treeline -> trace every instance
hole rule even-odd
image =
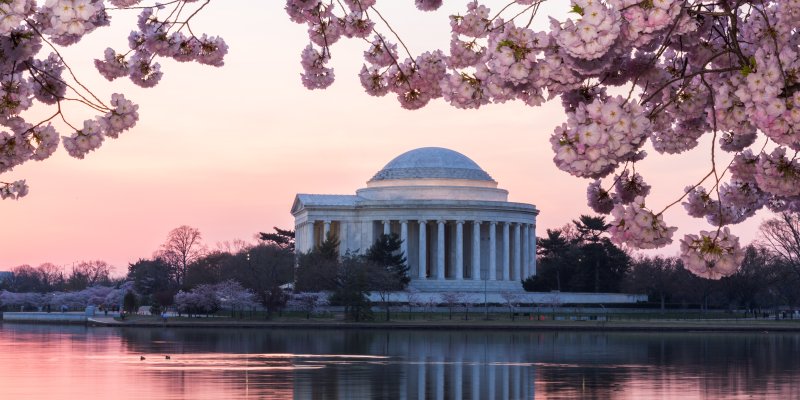
[[[546,237],[537,238],[537,275],[522,282],[527,291],[605,292],[612,293],[618,292],[647,294],[654,306],[661,308],[674,307],[684,308],[689,307],[728,309],[769,309],[779,307],[800,305],[800,221],[795,214],[783,214],[765,222],[760,229],[762,240],[746,247],[746,257],[736,273],[718,280],[711,280],[699,277],[688,271],[678,257],[634,257],[611,242],[605,233],[608,226],[602,217],[584,216],[561,229],[547,230]]]
[[[120,284],[120,279],[111,279],[111,266],[103,261],[84,261],[76,263],[66,273],[63,268],[50,263],[45,263],[35,267],[28,265],[21,265],[12,269],[10,276],[0,281],[0,290],[22,293],[27,292],[34,292],[41,293],[50,292],[81,291],[94,286],[110,286]]]
[[[137,296],[138,305],[147,305],[154,309],[162,309],[173,305],[177,295],[182,294],[183,299],[196,299],[201,302],[193,306],[184,302],[184,308],[191,309],[196,313],[213,313],[217,308],[207,305],[215,302],[209,300],[208,289],[225,282],[234,282],[253,294],[256,301],[270,312],[282,308],[288,299],[282,287],[293,280],[294,252],[270,243],[261,243],[234,251],[215,250],[205,253],[187,265],[185,269],[179,264],[170,263],[167,259],[158,257],[147,259],[141,259],[129,265],[126,280],[133,282],[133,287]],[[191,297],[199,292],[206,294]]]
[[[44,309],[66,305],[73,310],[92,305],[132,312],[143,306],[149,306],[152,314],[170,308],[184,314],[213,314],[221,309],[236,310],[263,308],[269,314],[280,311],[289,304],[308,313],[323,303],[344,306],[346,318],[358,321],[372,319],[372,305],[368,293],[379,293],[389,319],[390,292],[405,290],[409,281],[406,260],[400,249],[401,241],[396,234],[380,236],[373,245],[362,254],[349,253],[340,257],[338,237],[331,235],[312,251],[294,256],[294,231],[275,228],[275,233],[260,233],[258,244],[252,245],[240,241],[221,246],[216,250],[209,250],[203,245],[201,233],[188,225],[171,230],[166,241],[153,256],[129,264],[125,277],[110,279],[110,266],[103,262],[78,263],[65,278],[60,267],[46,263],[37,268],[22,266],[15,268],[11,277],[0,285],[0,306]],[[327,292],[329,296],[301,294]]]
[[[750,244],[745,250],[745,258],[737,273],[717,280],[711,280],[698,277],[684,268],[681,260],[676,257],[640,257],[633,262],[622,283],[622,291],[630,293],[644,293],[649,295],[650,300],[661,308],[694,306],[702,308],[760,310],[800,306],[800,277],[791,265],[777,257],[767,248]]]
[[[131,313],[141,306],[150,306],[153,313],[171,306],[188,313],[213,313],[221,307],[253,307],[260,304],[269,311],[283,307],[289,298],[281,286],[293,281],[294,251],[294,231],[276,229],[276,233],[262,233],[260,242],[254,245],[239,241],[222,245],[216,250],[209,250],[202,242],[202,236],[196,228],[182,226],[171,231],[163,245],[149,258],[143,258],[129,265],[125,277],[111,278],[111,267],[103,261],[78,262],[67,272],[61,267],[48,263],[35,267],[22,265],[12,269],[11,274],[0,282],[0,307],[44,309],[66,306],[72,310],[92,305],[113,309],[123,308]]]

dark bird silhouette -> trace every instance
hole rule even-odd
[[[172,358],[168,355],[166,355],[165,358],[166,360],[170,360]]]
[[[140,360],[145,360],[146,358],[144,356],[140,356]]]

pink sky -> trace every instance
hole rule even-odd
[[[392,97],[373,98],[362,92],[357,76],[365,43],[349,40],[332,48],[337,81],[329,90],[309,92],[300,83],[299,53],[308,41],[305,28],[290,22],[282,9],[284,1],[213,1],[192,29],[223,36],[231,47],[223,68],[162,61],[163,80],[156,88],[143,90],[121,80],[110,83],[101,79],[90,62],[109,45],[121,49],[133,24],[132,17],[114,15],[114,27],[100,30],[64,53],[75,71],[102,99],[121,91],[140,105],[140,123],[83,160],[71,159],[62,148],[48,161],[26,164],[3,176],[2,180],[28,179],[32,192],[21,201],[0,201],[0,271],[21,264],[52,262],[63,266],[85,259],[104,259],[117,267],[117,273],[124,273],[128,263],[150,255],[163,242],[169,230],[185,223],[200,229],[208,246],[237,238],[251,241],[256,232],[294,225],[289,209],[297,192],[352,194],[393,157],[413,148],[429,146],[449,147],[472,158],[509,192],[510,201],[533,203],[541,210],[537,232],[561,226],[582,213],[590,213],[585,201],[586,180],[575,179],[555,168],[548,139],[554,127],[565,118],[558,100],[536,109],[516,104],[492,105],[477,111],[456,110],[440,100],[419,111],[403,111]],[[659,210],[679,197],[683,188],[707,173],[710,143],[707,139],[693,153],[662,158],[650,149],[651,156],[636,169],[655,187],[647,205]],[[435,48],[448,48],[447,14],[464,10],[464,1],[447,2],[442,11],[422,14],[414,11],[412,0],[379,2],[379,6],[415,54]],[[675,238],[709,227],[702,221],[690,219],[679,205],[666,213],[667,222],[681,227]],[[735,229],[745,244],[754,239],[758,223],[769,215],[763,212]],[[92,115],[77,107],[70,113],[77,122]],[[45,115],[49,110],[39,108],[28,115]],[[662,251],[667,254],[678,252],[675,244]],[[539,29],[546,27],[539,18]]]

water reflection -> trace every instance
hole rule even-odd
[[[348,399],[352,398],[465,399],[597,398],[610,399],[670,398],[678,396],[685,399],[748,398],[800,398],[800,358],[800,334],[620,333],[428,331],[153,329],[123,329],[10,325],[0,326],[0,393],[2,398],[59,399],[107,396],[117,399],[149,398],[160,399],[286,399]]]

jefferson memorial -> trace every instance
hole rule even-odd
[[[409,268],[410,288],[425,292],[454,291],[522,291],[521,280],[536,274],[536,217],[539,212],[534,205],[507,201],[508,191],[498,188],[497,182],[471,159],[455,151],[443,148],[427,147],[408,151],[389,162],[367,182],[367,187],[357,190],[355,195],[297,194],[291,211],[295,219],[297,252],[307,252],[320,244],[330,232],[340,239],[340,255],[349,252],[363,252],[372,245],[381,234],[395,233],[400,237]]]

